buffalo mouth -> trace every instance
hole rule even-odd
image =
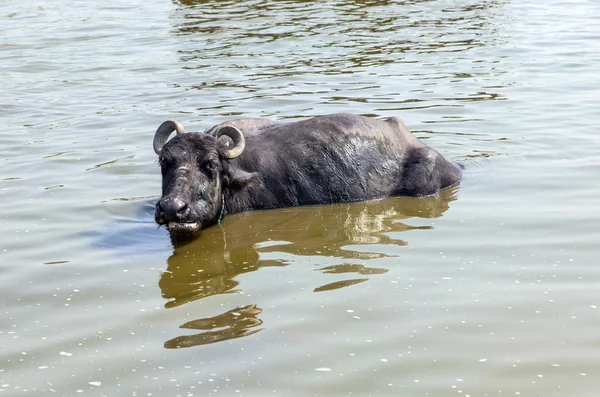
[[[176,233],[193,234],[197,234],[200,229],[200,224],[197,222],[169,222],[167,225],[168,231]]]

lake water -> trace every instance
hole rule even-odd
[[[269,1],[31,1],[0,1],[0,116],[4,127],[0,137],[0,395],[9,396],[496,396],[597,396],[600,389],[600,177],[600,28],[600,3],[594,0]],[[160,175],[152,145],[153,132],[163,120],[175,118],[189,131],[201,130],[235,117],[264,117],[282,121],[338,112],[401,118],[416,135],[450,159],[467,165],[462,185],[425,199],[395,198],[363,203],[297,208],[232,215],[188,245],[174,249],[165,230],[153,223],[153,205],[160,193]]]

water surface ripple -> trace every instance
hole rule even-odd
[[[0,43],[1,117],[5,128],[0,136],[0,280],[2,320],[0,324],[0,394],[7,396],[204,396],[208,395],[371,396],[596,396],[598,389],[600,274],[597,264],[600,223],[599,142],[595,133],[600,121],[599,3],[592,0],[493,0],[365,1],[181,0],[148,2],[6,1],[0,5]],[[349,112],[378,117],[400,116],[420,139],[467,167],[462,185],[425,199],[395,198],[362,203],[284,209],[232,215],[191,243],[173,249],[165,230],[153,224],[153,205],[160,192],[160,174],[151,145],[153,131],[164,119],[177,119],[193,132],[236,117],[264,117],[284,121],[337,112]]]

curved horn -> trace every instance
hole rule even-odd
[[[214,136],[218,139],[220,136],[225,135],[231,138],[233,141],[234,146],[230,149],[224,151],[224,157],[228,159],[233,159],[237,157],[244,151],[245,145],[245,141],[244,137],[242,133],[238,128],[231,126],[222,126],[217,128],[212,132]]]
[[[177,135],[185,133],[184,128],[179,122],[173,120],[169,120],[162,123],[158,128],[155,134],[153,142],[153,148],[157,155],[160,155],[162,149],[172,132],[176,131]]]

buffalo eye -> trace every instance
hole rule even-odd
[[[202,162],[201,167],[207,173],[212,176],[216,173],[218,168],[218,164],[216,161],[212,160],[209,160]]]
[[[169,168],[172,166],[172,160],[164,157],[159,157],[158,162],[159,165],[161,169],[161,174],[164,176]]]

